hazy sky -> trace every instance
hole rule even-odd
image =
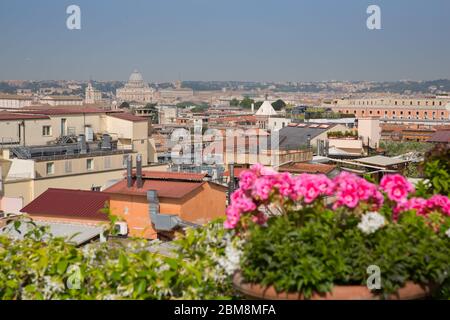
[[[258,80],[275,81],[374,80],[427,79],[450,78],[450,0],[442,0],[207,0],[0,0],[0,80],[9,79],[65,79],[126,80],[134,68],[140,69],[147,81],[196,80]],[[381,6],[382,30],[368,30],[366,26],[367,8],[371,3]],[[81,30],[67,30],[66,25],[66,7],[72,4],[81,6]]]

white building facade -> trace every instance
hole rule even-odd
[[[116,96],[119,101],[125,101],[129,102],[133,101],[146,103],[153,101],[154,90],[148,86],[148,84],[144,82],[142,75],[136,69],[130,76],[128,81],[123,88],[116,89]]]

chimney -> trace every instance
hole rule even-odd
[[[307,147],[311,147],[311,136],[309,133],[307,136]]]
[[[158,197],[157,192],[156,190],[148,190],[147,193],[147,197],[149,212],[150,220],[155,224],[156,224],[159,213],[159,201]]]
[[[137,187],[138,189],[142,188],[143,184],[142,173],[142,155],[140,154],[138,154],[136,158],[136,181]]]
[[[127,162],[127,186],[129,189],[132,185],[132,155],[128,155]]]
[[[229,174],[230,180],[228,186],[228,205],[232,204],[231,203],[231,195],[234,191],[235,185],[234,168],[234,163],[229,163]]]
[[[87,149],[86,136],[84,134],[80,134],[78,138],[79,152],[81,154],[85,154],[87,153]]]
[[[251,112],[254,113],[254,106],[255,106],[253,102],[251,105]]]

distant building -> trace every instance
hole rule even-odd
[[[99,109],[78,107],[60,108],[55,107],[18,113],[8,112],[0,112],[0,131],[3,135],[0,140],[2,151],[0,155],[0,164],[3,175],[3,198],[0,193],[0,207],[11,213],[15,213],[50,187],[62,188],[67,187],[89,190],[93,188],[97,190],[107,185],[108,181],[122,178],[125,171],[127,156],[141,154],[144,165],[157,162],[152,140],[148,135],[148,122],[146,118],[138,117],[131,114],[118,112],[109,112]]]
[[[267,129],[276,131],[280,130],[285,127],[290,123],[291,123],[291,119],[279,117],[273,117],[268,119],[268,124]]]
[[[85,91],[85,103],[88,104],[94,104],[102,100],[102,95],[101,91],[97,90],[93,87],[91,82],[90,81]]]
[[[277,116],[277,113],[269,101],[265,100],[262,104],[258,110],[256,111],[255,116],[257,119],[257,123],[258,127],[263,129],[267,129],[269,124],[269,118]]]
[[[83,104],[83,100],[81,97],[77,96],[61,96],[56,95],[52,96],[46,96],[42,98],[38,101],[42,104],[47,104],[51,106],[82,106]]]
[[[20,95],[4,94],[0,94],[0,109],[17,109],[29,106],[33,103],[33,98],[30,96]]]
[[[128,81],[123,88],[117,89],[116,94],[117,99],[121,101],[125,101],[129,102],[133,101],[145,103],[153,101],[154,91],[153,89],[149,87],[147,83],[145,83],[143,78],[141,74],[136,69],[130,76]]]
[[[380,99],[349,99],[335,100],[331,107],[333,111],[345,114],[353,114],[356,118],[377,116],[382,121],[392,121],[405,122],[421,120],[450,121],[450,98],[446,97],[438,98],[425,98],[421,99],[415,98],[401,98],[397,99],[388,97]]]

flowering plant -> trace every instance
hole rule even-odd
[[[257,164],[241,174],[239,188],[232,194],[224,227],[232,230],[243,241],[240,268],[245,280],[274,286],[278,291],[299,291],[307,296],[315,292],[328,292],[335,283],[346,284],[365,284],[367,277],[366,270],[369,265],[378,265],[385,274],[384,284],[379,293],[393,293],[408,281],[442,283],[450,273],[450,238],[450,199],[439,194],[427,199],[414,196],[414,187],[406,178],[398,174],[385,175],[378,185],[348,172],[343,172],[331,179],[324,175],[304,174],[293,176],[288,173],[280,173]],[[429,261],[435,259],[431,265],[424,265],[423,261]]]

